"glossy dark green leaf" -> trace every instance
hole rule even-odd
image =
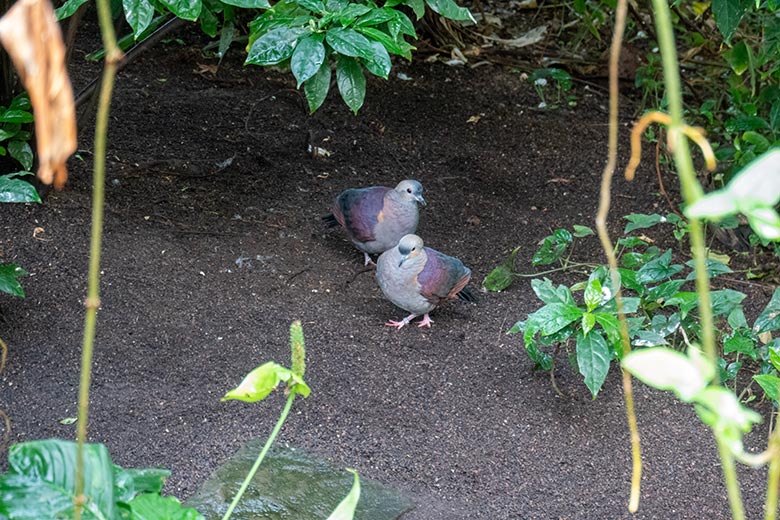
[[[213,38],[217,35],[218,30],[219,22],[215,14],[204,5],[201,11],[199,19],[200,21],[202,31],[207,35]]]
[[[595,320],[600,325],[606,336],[608,343],[613,347],[613,351],[620,353],[622,353],[621,326],[619,320],[615,315],[607,313],[594,313]]]
[[[483,282],[483,287],[489,291],[498,292],[505,290],[513,283],[514,278],[510,269],[505,264],[501,264],[492,270],[486,277]]]
[[[364,58],[368,60],[373,57],[374,49],[370,41],[364,36],[358,32],[352,29],[339,27],[328,30],[326,38],[329,45],[338,53],[344,56]]]
[[[160,494],[163,488],[166,479],[170,476],[171,472],[167,470],[157,468],[139,469],[124,469],[118,466],[114,465],[114,497],[117,502],[129,502],[140,493],[153,493]]]
[[[780,378],[773,375],[756,375],[752,377],[762,388],[768,397],[775,401],[778,401],[780,397]]]
[[[590,281],[587,285],[584,292],[583,298],[588,311],[591,311],[598,307],[601,302],[602,294],[602,287],[598,277]]]
[[[738,117],[726,120],[724,124],[725,128],[730,132],[740,132],[762,130],[769,130],[769,123],[764,119],[758,116],[738,116]]]
[[[21,298],[25,298],[25,293],[21,285],[18,280],[19,278],[28,274],[25,270],[15,264],[0,264],[0,292],[4,292]]]
[[[713,14],[717,25],[726,42],[729,43],[737,29],[742,19],[747,12],[751,4],[750,0],[713,0],[711,4]]]
[[[0,176],[0,203],[13,203],[42,202],[33,185],[26,181],[15,177],[14,176],[19,174],[10,174],[8,175]]]
[[[714,278],[720,275],[733,272],[729,267],[729,266],[713,258],[708,258],[706,261],[706,271],[709,278]],[[695,267],[695,260],[690,260],[684,264],[694,270]],[[692,271],[686,278],[686,280],[694,280],[696,277],[695,271]]]
[[[679,292],[680,287],[686,283],[686,280],[670,280],[650,289],[646,291],[645,299],[649,301],[654,301],[662,304],[665,301],[672,297]]]
[[[745,316],[742,307],[737,307],[727,316],[727,321],[729,325],[732,329],[748,328],[748,324]]]
[[[25,91],[14,98],[9,106],[10,109],[16,109],[30,111],[31,107],[32,108],[29,96]]]
[[[560,330],[575,321],[580,319],[584,311],[575,305],[560,303],[550,303],[528,316],[530,320],[540,323],[540,330],[543,335],[550,335]]]
[[[589,312],[582,315],[581,324],[583,334],[586,335],[593,329],[596,323],[596,319],[594,315]]]
[[[540,279],[534,278],[531,282],[531,286],[537,297],[547,304],[552,303],[556,303],[567,304],[575,306],[575,301],[569,288],[563,285],[555,287],[552,281],[546,278]]]
[[[426,3],[432,10],[448,19],[457,20],[470,20],[476,23],[468,9],[459,6],[452,0],[426,0]]]
[[[89,0],[68,0],[58,8],[54,10],[55,16],[58,21],[61,21],[73,15],[82,5]]]
[[[220,33],[220,38],[218,52],[220,62],[227,52],[235,36],[235,28],[233,20],[226,16]]]
[[[594,235],[594,231],[590,227],[579,225],[573,225],[573,236],[580,238],[592,235]]]
[[[631,214],[624,217],[629,222],[624,229],[624,233],[627,234],[637,229],[642,229],[649,228],[666,221],[664,217],[658,214],[653,214],[649,215],[645,214]]]
[[[321,0],[295,0],[296,3],[302,7],[310,11],[317,13],[325,13],[325,3]]]
[[[719,378],[722,383],[736,379],[739,370],[742,368],[743,364],[740,362],[735,362],[727,363],[725,359],[721,358],[718,358],[718,370]]]
[[[31,170],[33,163],[33,152],[29,144],[23,141],[14,140],[9,142],[7,146],[8,153],[21,164],[24,170]]]
[[[678,264],[671,264],[672,256],[672,252],[670,248],[666,252],[659,257],[645,264],[638,270],[636,278],[637,282],[644,284],[661,282],[682,271],[683,266]]]
[[[264,34],[253,43],[248,53],[245,63],[249,64],[264,65],[270,65],[277,64],[291,57],[295,49],[296,43],[300,37],[308,31],[308,29],[302,28],[279,27]]]
[[[345,7],[337,12],[337,18],[341,24],[346,25],[352,24],[359,18],[372,10],[371,8],[363,4],[350,3]]]
[[[149,0],[123,0],[123,7],[126,19],[133,31],[134,36],[137,40],[141,35],[149,26],[153,19],[155,11],[153,6]]]
[[[738,291],[730,289],[724,289],[722,290],[712,291],[710,294],[712,305],[712,311],[715,316],[727,316],[745,299],[746,295]]]
[[[564,229],[556,229],[552,235],[545,237],[541,243],[540,247],[534,255],[532,261],[533,266],[547,265],[551,264],[561,259],[564,254],[573,240],[571,233]]]
[[[755,361],[758,357],[758,354],[756,350],[756,345],[750,333],[746,331],[737,331],[733,336],[728,338],[724,342],[723,349],[724,355],[733,352],[738,352],[746,355]]]
[[[34,118],[32,113],[25,110],[13,109],[9,109],[2,112],[0,112],[0,122],[5,123],[30,123],[34,121]]]
[[[297,87],[300,88],[300,85],[316,74],[322,66],[325,60],[325,47],[323,43],[324,35],[315,33],[300,39],[293,52],[290,64],[292,72],[297,81]]]
[[[384,8],[374,9],[359,18],[355,24],[357,26],[373,26],[381,24],[395,18],[396,11],[387,7]]]
[[[414,50],[415,48],[403,41],[397,41],[383,31],[372,27],[357,27],[356,30],[365,35],[370,40],[376,41],[382,44],[389,53],[399,55],[411,61],[411,50]]]
[[[387,25],[391,35],[398,40],[402,39],[399,35],[407,35],[416,39],[417,37],[413,22],[401,11],[393,11],[394,17],[387,22]]]
[[[338,88],[342,98],[352,111],[356,114],[363,104],[365,97],[366,79],[361,66],[356,60],[350,57],[339,55],[337,59],[336,76]],[[327,36],[330,37],[330,31]]]
[[[326,60],[315,74],[308,80],[304,84],[304,90],[309,107],[310,113],[314,113],[322,104],[326,98],[330,87],[331,75],[331,68],[330,63]]]
[[[549,354],[541,351],[534,343],[525,344],[525,349],[528,356],[535,363],[535,368],[548,371],[552,368],[553,364],[552,356]]]
[[[403,3],[411,8],[415,14],[416,19],[419,20],[424,16],[425,12],[425,0],[404,0]]]
[[[759,333],[770,331],[780,330],[780,288],[776,288],[769,302],[756,320],[753,327],[754,332]]]
[[[610,350],[604,337],[599,333],[592,330],[590,334],[585,335],[581,332],[577,334],[576,343],[576,349],[577,361],[580,374],[584,376],[584,382],[591,392],[593,397],[596,397],[608,374],[611,356]]]
[[[740,41],[730,49],[724,52],[723,56],[736,74],[741,75],[751,67],[752,57],[752,52],[749,47],[744,41]]]
[[[679,292],[665,302],[664,307],[676,307],[680,309],[681,318],[685,318],[687,314],[698,307],[698,294],[694,292]]]
[[[646,288],[641,284],[637,282],[636,277],[636,272],[629,269],[618,268],[618,272],[620,273],[622,285],[628,289],[635,291],[639,294],[643,294]]]
[[[50,439],[13,445],[9,451],[8,472],[0,477],[0,514],[12,519],[30,519],[71,518],[75,488],[76,443],[57,439]],[[114,498],[113,467],[107,450],[103,445],[87,444],[84,448],[84,493],[89,499],[84,518],[92,520],[97,518],[112,519],[117,517],[117,509]]]
[[[158,494],[150,494],[142,494],[133,499],[129,504],[132,516],[132,520],[205,520],[205,517],[197,512],[194,508],[186,508],[174,497],[163,497]]]
[[[666,346],[668,343],[663,335],[651,330],[641,330],[637,332],[636,336],[632,341],[632,345],[636,347],[649,347]]]
[[[194,21],[198,19],[202,8],[202,0],[159,0],[164,5],[174,14],[178,17],[187,20]]]
[[[268,362],[251,371],[236,388],[226,393],[221,401],[238,400],[250,403],[262,400],[266,397],[283,382],[287,384],[287,388],[307,398],[311,391],[302,378],[288,369],[273,362]]]
[[[252,9],[250,8],[263,9],[270,9],[271,7],[269,0],[221,0],[223,3],[237,7]]]
[[[334,511],[328,516],[327,520],[353,520],[356,508],[360,498],[361,490],[360,482],[358,474],[355,470],[348,469],[346,470],[354,475],[352,488],[345,498],[341,501]]]

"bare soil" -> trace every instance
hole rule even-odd
[[[174,471],[165,490],[184,499],[250,437],[267,436],[283,404],[280,395],[256,405],[218,400],[251,369],[267,360],[288,363],[288,326],[293,319],[303,320],[308,349],[307,379],[313,395],[296,403],[279,441],[307,449],[411,495],[419,504],[407,519],[725,519],[730,515],[713,440],[689,408],[660,392],[635,384],[645,466],[641,511],[632,517],[626,510],[630,477],[629,441],[619,375],[614,368],[597,400],[592,400],[579,375],[561,360],[557,382],[571,397],[557,397],[546,373],[534,372],[518,337],[504,335],[508,327],[540,306],[525,278],[501,294],[483,294],[478,307],[458,303],[434,312],[432,329],[383,327],[385,321],[405,314],[383,298],[370,272],[363,272],[361,256],[338,232],[324,230],[320,221],[334,196],[347,187],[394,184],[407,177],[421,180],[429,204],[422,211],[419,233],[430,246],[460,258],[474,271],[474,286],[518,244],[518,270],[533,273],[530,260],[539,240],[555,228],[593,224],[607,141],[606,94],[577,85],[577,107],[540,111],[534,90],[510,69],[487,65],[472,69],[425,63],[397,63],[390,81],[369,78],[366,106],[354,117],[333,92],[321,110],[310,118],[289,74],[241,65],[241,53],[233,50],[214,75],[199,66],[217,62],[201,55],[198,37],[184,30],[185,45],[164,44],[120,73],[111,116],[102,286],[89,427],[90,441],[106,443],[117,463],[127,467],[161,466]],[[50,437],[74,438],[76,426],[59,422],[75,415],[85,292],[91,197],[92,125],[81,131],[80,157],[71,161],[71,179],[63,192],[49,192],[42,205],[0,206],[0,260],[17,262],[32,274],[22,280],[27,299],[0,295],[0,335],[11,349],[0,387],[0,402],[12,421],[11,442]],[[622,229],[621,214],[667,210],[659,194],[652,154],[647,156],[633,184],[616,178],[611,223],[615,237]],[[760,516],[766,473],[744,470],[742,482],[750,519]],[[576,258],[602,261],[598,241],[590,237],[575,253]],[[77,58],[74,73],[77,90],[95,71]],[[750,445],[764,446],[766,431],[761,427],[747,438]],[[621,148],[626,151],[629,116],[623,118]],[[309,146],[324,148],[331,156],[313,158]],[[572,282],[576,277],[554,272],[555,281]]]

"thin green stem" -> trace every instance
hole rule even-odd
[[[99,293],[101,244],[102,240],[104,200],[105,168],[105,160],[109,113],[115,75],[121,53],[117,48],[108,0],[98,0],[97,5],[101,32],[107,53],[104,69],[97,113],[94,144],[93,185],[93,194],[90,251],[87,298],[85,304],[86,310],[82,351],[78,412],[76,470],[74,504],[74,520],[80,520],[83,506],[87,500],[83,493],[84,487],[84,472],[83,447],[86,441],[88,420],[89,392],[91,381],[91,368],[98,309],[100,305]]]
[[[765,504],[765,520],[776,520],[777,516],[778,502],[778,493],[780,490],[780,425],[776,424],[772,433],[769,444],[769,448],[772,453],[772,456],[769,465],[767,487],[767,492]]]
[[[727,443],[716,434],[716,439],[723,469],[724,479],[726,486],[732,513],[732,520],[745,520],[745,514],[740,491],[739,483],[737,478],[735,462]]]
[[[283,409],[279,419],[276,424],[258,457],[247,475],[240,488],[221,520],[228,520],[232,514],[235,508],[242,497],[275,439],[287,417],[291,408],[296,395],[296,392],[291,392]]]

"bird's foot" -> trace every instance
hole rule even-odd
[[[384,324],[387,326],[394,327],[400,330],[402,328],[411,322],[417,315],[412,314],[400,321],[390,320]]]
[[[419,327],[428,327],[430,328],[432,323],[435,323],[430,318],[427,312],[424,316],[423,320],[417,323],[418,328]]]
[[[376,265],[375,263],[368,254],[364,252],[364,264],[365,266],[369,266],[376,267]]]

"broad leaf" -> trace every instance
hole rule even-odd
[[[170,471],[158,468],[138,469],[124,469],[114,464],[114,497],[117,502],[128,503],[135,497],[142,493],[151,493],[160,494],[163,488],[165,481],[170,475]]]
[[[155,11],[153,5],[147,0],[122,0],[126,20],[132,29],[135,39],[138,39],[143,32],[151,24]]]
[[[546,305],[540,309],[529,315],[529,320],[539,324],[539,329],[543,335],[550,335],[562,329],[571,323],[582,318],[583,310],[574,305],[559,303],[552,303]]]
[[[27,142],[14,140],[7,143],[7,148],[10,155],[20,163],[25,170],[31,170],[33,163],[33,152],[30,146]]]
[[[725,289],[723,290],[712,291],[710,294],[712,303],[712,311],[715,316],[724,315],[722,316],[727,316],[745,299],[746,295],[738,291],[730,289]]]
[[[325,47],[323,43],[324,37],[322,34],[312,34],[301,39],[296,46],[292,56],[290,64],[292,72],[296,79],[298,89],[306,81],[316,74],[322,66],[325,60]]]
[[[663,335],[655,331],[647,330],[639,330],[632,342],[632,345],[636,347],[651,347],[666,346],[668,343]]]
[[[416,19],[419,20],[424,16],[425,12],[425,0],[403,0],[403,3],[411,8],[415,14]]]
[[[402,56],[408,60],[411,60],[411,51],[416,48],[402,40],[397,41],[392,37],[383,31],[372,27],[357,27],[356,29],[371,40],[377,41],[383,45],[387,51],[389,53]]]
[[[664,347],[656,347],[633,351],[623,359],[622,366],[635,377],[648,385],[661,390],[671,390],[683,401],[690,402],[696,394],[704,389],[709,381],[702,372],[698,365],[687,356],[680,352]]]
[[[131,514],[131,520],[205,520],[205,517],[199,513],[193,508],[186,508],[174,497],[163,497],[158,494],[150,494],[148,493],[139,495],[129,503]]]
[[[706,271],[709,278],[714,278],[719,275],[733,272],[729,266],[713,258],[706,258]],[[690,260],[684,264],[692,269],[695,269],[695,260]],[[697,277],[694,270],[686,277],[686,280],[693,280]]]
[[[468,9],[459,6],[452,0],[426,0],[426,4],[435,12],[447,18],[454,20],[470,20],[475,23],[476,22]]]
[[[370,41],[364,36],[358,32],[352,29],[340,27],[337,27],[328,31],[326,38],[329,45],[338,53],[345,56],[363,58],[368,60],[372,58],[374,50]]]
[[[0,122],[5,123],[21,123],[19,124],[30,123],[34,121],[33,114],[25,110],[14,109],[10,109],[0,113]]]
[[[755,375],[753,378],[770,398],[775,401],[779,401],[780,393],[780,378],[773,375]]]
[[[340,10],[336,15],[340,23],[344,25],[348,25],[352,23],[360,17],[371,11],[372,9],[366,5],[354,3],[349,3],[346,7]]]
[[[271,7],[269,0],[221,0],[223,3],[234,6],[242,8],[247,8],[266,9],[270,9]]]
[[[648,290],[645,297],[647,300],[662,303],[678,293],[681,286],[685,284],[686,280],[670,280]]]
[[[590,227],[579,225],[573,225],[573,236],[580,238],[585,237],[590,235],[594,235],[594,231]]]
[[[584,293],[584,299],[588,312],[592,311],[601,304],[602,294],[602,286],[598,278],[591,280],[586,287]]]
[[[780,330],[780,288],[776,288],[770,301],[755,321],[753,328],[754,332],[759,334],[764,332],[771,331]]]
[[[571,233],[564,229],[556,229],[553,234],[543,239],[539,249],[533,256],[532,262],[533,266],[548,265],[560,260],[567,249],[573,240]]]
[[[366,79],[361,66],[355,59],[346,56],[338,55],[337,59],[336,76],[338,88],[342,98],[352,111],[356,114],[363,104],[365,96]]]
[[[357,20],[356,25],[359,26],[375,26],[386,22],[395,18],[395,10],[385,7],[386,8],[374,9],[372,10]]]
[[[4,292],[19,297],[24,298],[25,294],[21,285],[18,281],[20,277],[30,274],[16,264],[0,264],[0,292]]]
[[[204,5],[201,11],[199,19],[200,21],[202,31],[207,35],[213,38],[217,35],[218,30],[219,26],[219,22],[215,14],[209,9]]]
[[[561,303],[576,306],[575,301],[569,288],[563,285],[559,285],[556,289],[552,281],[546,278],[540,279],[535,279],[531,280],[531,285],[534,292],[540,300],[547,304],[552,303]]]
[[[264,34],[253,43],[244,62],[248,64],[267,65],[277,64],[291,57],[299,37],[309,30],[305,28],[301,28],[279,27]]]
[[[6,175],[0,176],[0,203],[13,203],[42,202],[39,196],[33,185],[24,180],[13,177],[19,173]]]
[[[636,279],[638,283],[644,284],[661,282],[682,271],[683,266],[678,264],[671,264],[672,256],[672,252],[669,248],[664,254],[642,266],[637,272]]]
[[[388,52],[380,42],[372,41],[370,43],[373,49],[373,53],[370,59],[364,60],[365,67],[373,74],[386,80],[391,68],[391,61]]]
[[[739,331],[732,336],[724,341],[723,349],[724,355],[733,352],[739,352],[745,354],[755,361],[758,357],[758,353],[756,351],[756,345],[750,334],[743,331]]]
[[[75,489],[76,443],[57,439],[49,439],[13,445],[9,451],[8,472],[0,477],[0,517],[25,519],[68,518],[72,516]],[[113,467],[106,447],[98,444],[88,444],[83,447],[84,461],[84,493],[89,499],[85,509],[83,518],[92,520],[97,518],[112,519],[117,517],[117,510],[114,498]]]
[[[584,382],[591,392],[594,399],[604,382],[608,373],[611,356],[610,348],[602,335],[596,331],[586,335],[581,332],[577,334],[576,345],[576,352],[579,371],[584,377]]]
[[[726,42],[729,43],[743,17],[749,9],[751,2],[748,0],[712,0],[711,7],[717,25]]]
[[[57,21],[61,21],[73,15],[82,5],[89,0],[68,0],[58,8],[54,10],[55,16]]]
[[[304,90],[309,107],[310,113],[314,113],[322,104],[326,98],[330,87],[331,75],[331,64],[326,60],[314,75],[304,83]]]
[[[327,520],[352,520],[360,497],[361,490],[359,477],[357,471],[350,469],[346,470],[354,475],[353,486],[348,494],[330,515]]]
[[[174,14],[178,17],[187,20],[194,21],[198,19],[202,8],[202,0],[159,0],[164,5]]]
[[[624,230],[624,234],[627,234],[637,229],[643,229],[652,227],[660,223],[666,222],[666,219],[662,216],[658,214],[653,214],[649,215],[645,214],[631,214],[624,217],[625,219],[629,221]]]
[[[325,6],[322,0],[295,0],[296,3],[302,7],[310,11],[317,13],[325,13]]]
[[[257,402],[268,396],[280,383],[285,382],[289,389],[305,397],[309,396],[310,390],[302,378],[286,368],[273,362],[268,362],[251,371],[236,388],[226,393],[221,401],[234,400],[240,400],[246,402]]]

